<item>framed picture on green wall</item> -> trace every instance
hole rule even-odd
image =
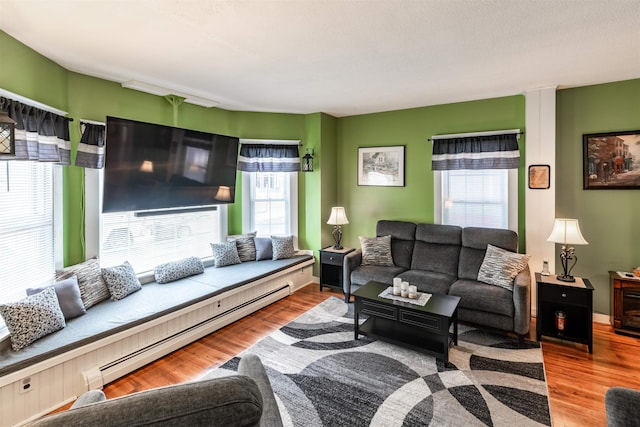
[[[358,148],[358,186],[404,186],[404,154],[405,146],[385,146],[383,147],[376,147]]]
[[[583,135],[583,189],[640,189],[640,129],[631,131],[624,131]]]

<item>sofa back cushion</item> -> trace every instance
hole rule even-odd
[[[391,237],[391,250],[394,265],[399,267],[410,268],[414,247],[416,227],[416,223],[401,221],[385,220],[381,220],[377,222],[376,231],[376,235],[380,237],[390,235]]]
[[[461,242],[462,228],[458,226],[435,224],[418,224],[416,230],[416,238],[411,265],[411,269],[423,270],[441,273],[455,277],[458,272],[459,257]]]
[[[479,270],[483,262],[488,244],[513,252],[517,252],[518,240],[517,233],[511,230],[474,227],[467,227],[462,230],[462,247],[460,253],[458,272],[459,279],[466,279],[477,280]]]

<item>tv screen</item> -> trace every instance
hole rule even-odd
[[[233,203],[235,199],[235,185],[239,138],[112,117],[106,117],[106,136],[103,205],[103,212],[138,211],[194,207]]]

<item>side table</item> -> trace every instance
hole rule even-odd
[[[588,279],[576,277],[576,282],[564,282],[557,280],[555,275],[546,276],[536,273],[537,291],[537,307],[536,330],[537,340],[540,341],[542,335],[563,340],[581,343],[588,346],[589,353],[593,353],[593,287]],[[559,326],[556,317],[559,313],[564,314]]]
[[[343,292],[343,265],[344,257],[349,253],[356,249],[352,248],[334,249],[332,246],[319,250],[320,256],[320,291],[325,287],[331,288]],[[345,301],[348,303],[347,297],[345,295]]]

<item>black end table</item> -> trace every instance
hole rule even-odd
[[[328,247],[320,250],[320,290],[321,292],[324,286],[344,293],[343,284],[343,267],[344,257],[349,253],[355,250],[354,248],[335,249],[332,247]],[[345,294],[345,302],[349,302],[347,297]]]
[[[593,293],[594,289],[588,279],[576,278],[576,282],[564,282],[557,280],[555,275],[544,276],[536,272],[537,293],[536,330],[537,340],[540,341],[543,335],[563,340],[585,344],[588,346],[589,353],[593,353]],[[558,323],[556,318],[558,312],[565,316],[560,321],[562,327],[558,329]]]
[[[457,308],[461,297],[439,294],[432,294],[426,305],[421,306],[407,302],[392,300],[378,295],[391,285],[372,281],[359,288],[352,294],[355,299],[354,326],[355,339],[359,339],[359,334],[413,349],[417,351],[441,358],[447,363],[450,343],[457,345],[458,333]],[[369,317],[363,324],[359,326],[359,317],[362,313]],[[453,324],[453,333],[449,332]]]

